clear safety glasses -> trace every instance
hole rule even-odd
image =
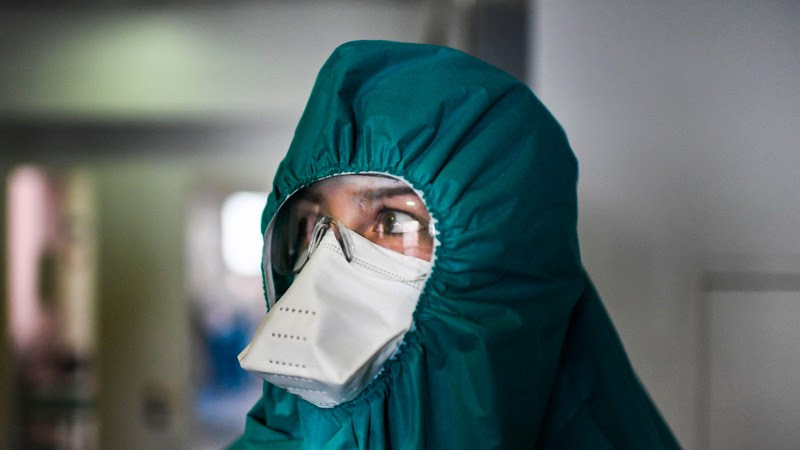
[[[380,175],[341,175],[321,180],[295,193],[280,209],[274,221],[270,252],[272,266],[276,273],[286,275],[299,273],[324,235],[329,231],[333,232],[347,260],[352,260],[353,247],[348,234],[352,231],[380,246],[399,253],[431,261],[434,239],[430,216],[423,202],[413,189],[404,181]]]
[[[298,258],[293,267],[293,273],[299,273],[321,241],[327,231],[333,230],[336,238],[342,250],[345,259],[349,262],[353,260],[353,245],[348,230],[334,219],[330,217],[324,216],[316,224],[312,232],[310,242],[307,249],[303,252],[306,255]]]

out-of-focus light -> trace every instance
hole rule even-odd
[[[266,201],[266,194],[254,192],[238,192],[231,195],[224,201],[221,211],[222,254],[224,263],[228,270],[235,274],[245,276],[259,276],[260,270],[263,241],[259,231],[260,217]]]
[[[22,166],[17,168],[10,174],[7,187],[8,214],[8,259],[13,263],[8,265],[10,329],[15,348],[24,350],[30,348],[34,343],[42,321],[41,302],[38,286],[39,280],[39,260],[44,252],[47,243],[52,237],[47,224],[54,222],[53,214],[53,204],[49,190],[47,175],[40,168],[31,166]]]

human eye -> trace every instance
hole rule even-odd
[[[416,232],[421,229],[421,225],[418,219],[407,213],[396,210],[387,209],[381,212],[378,219],[376,231],[380,234],[402,234],[412,232]]]

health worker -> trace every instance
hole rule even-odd
[[[264,236],[263,277],[268,310],[251,343],[239,355],[241,366],[265,379],[262,399],[249,411],[245,432],[232,448],[264,449],[671,449],[679,446],[635,375],[612,324],[581,263],[576,226],[577,163],[561,127],[525,85],[503,71],[459,51],[439,46],[360,40],[339,46],[321,69],[287,155],[278,168],[260,226]]]

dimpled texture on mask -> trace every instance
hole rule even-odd
[[[415,327],[407,333],[397,355],[356,399],[333,408],[322,409],[265,382],[263,396],[248,414],[245,431],[235,448],[382,449],[386,448],[421,449],[566,449],[577,448],[654,449],[679,447],[637,378],[599,298],[581,265],[576,228],[577,163],[559,124],[525,85],[495,67],[458,51],[437,46],[376,41],[358,41],[341,45],[322,67],[286,157],[279,166],[262,220],[262,231],[289,194],[325,176],[344,173],[381,172],[402,177],[421,192],[439,232],[433,270],[414,313]]]

